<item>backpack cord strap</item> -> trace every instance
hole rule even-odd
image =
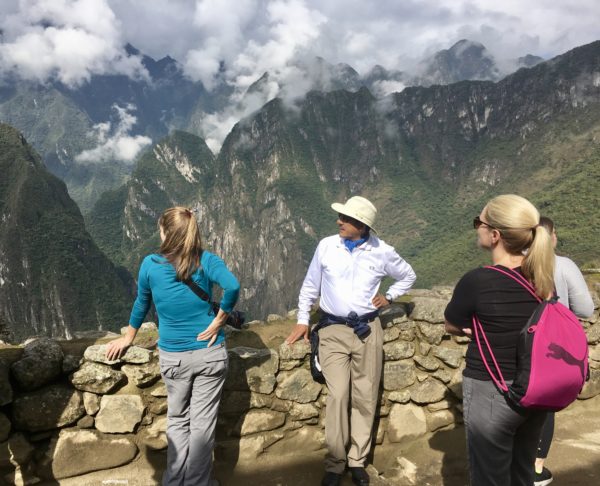
[[[505,393],[508,392],[508,388],[496,360],[486,336],[482,325],[476,315],[473,315],[473,328],[475,333],[475,337],[479,351],[481,357],[485,367],[496,386]],[[542,300],[535,292],[535,288],[521,275],[517,272],[513,270],[506,271],[494,266],[486,266],[485,268],[491,269],[503,274],[517,282],[535,298],[538,302],[542,302]],[[490,367],[484,355],[480,339],[479,332],[480,332],[491,357],[499,377],[495,376]]]
[[[486,336],[483,330],[483,328],[477,317],[474,314],[473,319],[473,327],[478,348],[483,362],[490,376],[497,387],[504,393],[508,392],[508,388],[496,360]],[[490,368],[484,355],[479,336],[479,331],[480,331],[498,374],[498,378],[495,376]]]
[[[535,289],[526,279],[517,272],[513,270],[505,271],[497,267],[493,266],[486,266],[485,268],[491,269],[503,274],[507,276],[512,279],[518,283],[530,293],[540,304],[543,300],[536,294]]]

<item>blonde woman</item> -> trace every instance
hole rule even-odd
[[[463,403],[471,486],[532,486],[534,481],[534,463],[540,434],[546,412],[517,409],[510,406],[491,380],[475,343],[470,342],[466,357],[466,367],[463,373]],[[446,329],[451,334],[471,336],[472,315],[477,315],[483,327],[504,378],[509,384],[514,378],[517,365],[517,345],[519,334],[539,303],[519,283],[501,273],[488,268],[477,268],[464,275],[457,284],[452,298],[445,311]],[[504,270],[511,269],[522,274],[534,286],[539,297],[546,299],[553,294],[554,253],[550,233],[540,225],[540,215],[534,206],[524,198],[514,195],[502,195],[490,200],[473,222],[479,246],[490,252],[492,264]]]
[[[133,307],[127,334],[109,344],[106,355],[111,359],[119,357],[131,344],[153,300],[159,319],[159,336],[158,343],[161,374],[167,388],[168,411],[167,434],[168,441],[167,468],[163,476],[163,486],[209,486],[217,483],[211,480],[212,460],[217,412],[228,363],[222,328],[239,295],[239,283],[220,258],[202,249],[197,223],[191,209],[174,206],[163,213],[158,222],[161,240],[160,253],[148,255],[141,264],[138,279],[138,295]],[[197,296],[184,282],[190,278],[210,296],[213,284],[219,285],[224,291],[220,309],[216,316],[211,305]]]

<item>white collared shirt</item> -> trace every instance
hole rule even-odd
[[[377,293],[382,279],[388,275],[396,281],[386,293],[387,298],[395,299],[408,291],[416,280],[416,276],[411,266],[398,255],[394,248],[373,235],[365,242],[351,252],[347,249],[341,236],[335,235],[322,239],[315,252],[300,291],[298,309],[298,323],[308,325],[311,307],[320,295],[320,308],[328,313],[338,316],[347,316],[349,312],[354,311],[360,316],[377,310],[371,301]]]

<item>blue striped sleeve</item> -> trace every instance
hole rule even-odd
[[[202,265],[210,281],[216,283],[223,289],[223,297],[220,304],[221,309],[227,313],[232,311],[238,299],[240,290],[240,285],[237,279],[227,267],[223,260],[216,255],[206,252],[202,255],[207,257],[205,262],[203,257]]]
[[[132,307],[129,323],[134,328],[139,329],[144,319],[150,308],[152,297],[151,289],[149,283],[149,277],[148,273],[151,262],[151,257],[147,256],[141,264],[138,276],[138,290],[136,299]]]

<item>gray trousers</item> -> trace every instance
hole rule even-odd
[[[471,486],[532,486],[534,482],[534,466],[540,434],[546,415],[544,411],[515,411],[507,403],[492,381],[484,381],[463,377],[463,405],[470,473]]]
[[[228,364],[227,352],[224,343],[209,348],[180,352],[167,352],[160,349],[159,354],[161,374],[167,389],[168,412],[167,417],[167,467],[163,477],[163,486],[207,486],[211,485],[212,455],[215,439],[215,429],[219,404]]]
[[[325,423],[325,438],[328,451],[325,460],[325,470],[342,474],[347,463],[349,467],[363,467],[371,447],[374,418],[377,407],[378,395],[383,359],[383,332],[379,317],[369,324],[372,332],[364,341],[360,340],[351,328],[344,325],[331,325],[319,331],[319,358],[328,389]]]

